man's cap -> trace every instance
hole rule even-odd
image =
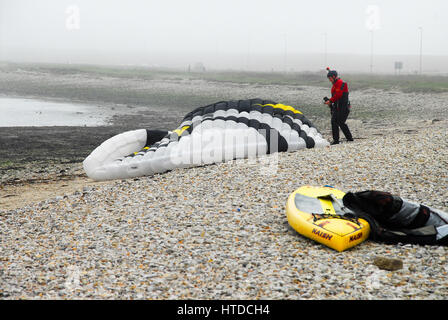
[[[337,77],[338,75],[338,74],[336,70],[330,70],[330,68],[328,67],[325,69],[329,72],[327,74],[327,78],[330,77],[334,77],[332,76]]]

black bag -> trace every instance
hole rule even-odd
[[[344,205],[353,212],[353,214],[368,221],[371,228],[371,232],[370,236],[372,240],[390,243],[433,244],[442,244],[437,242],[437,230],[435,225],[426,225],[431,213],[430,209],[424,205],[416,206],[412,213],[406,212],[402,212],[410,209],[405,207],[406,203],[402,198],[393,195],[387,192],[373,191],[372,190],[354,193],[348,192],[343,198]]]

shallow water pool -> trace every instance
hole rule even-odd
[[[33,126],[97,126],[106,125],[111,113],[105,112],[104,108],[92,105],[63,102],[46,101],[42,100],[22,98],[0,97],[0,127]]]

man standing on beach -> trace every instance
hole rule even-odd
[[[351,106],[348,98],[349,94],[348,87],[347,83],[343,82],[343,80],[339,78],[337,72],[327,67],[328,72],[327,77],[332,84],[331,92],[332,96],[330,99],[326,99],[325,103],[331,108],[331,121],[333,141],[330,143],[333,145],[339,143],[339,127],[345,135],[347,141],[353,141],[352,135],[346,123],[345,123],[349,115]]]

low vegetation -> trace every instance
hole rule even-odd
[[[99,76],[125,78],[138,78],[148,80],[154,79],[167,80],[201,80],[264,85],[269,84],[276,85],[307,86],[321,86],[328,87],[328,82],[325,76],[325,71],[315,72],[292,72],[288,73],[274,72],[262,72],[227,70],[223,71],[213,70],[205,72],[188,72],[184,70],[161,68],[152,68],[141,66],[113,66],[46,64],[22,64],[4,63],[0,66],[0,70],[7,71],[42,72],[61,75],[80,74]],[[405,92],[425,92],[429,93],[448,92],[448,76],[438,75],[400,75],[378,74],[363,74],[344,74],[344,80],[348,81],[352,90],[370,89],[397,90]]]

